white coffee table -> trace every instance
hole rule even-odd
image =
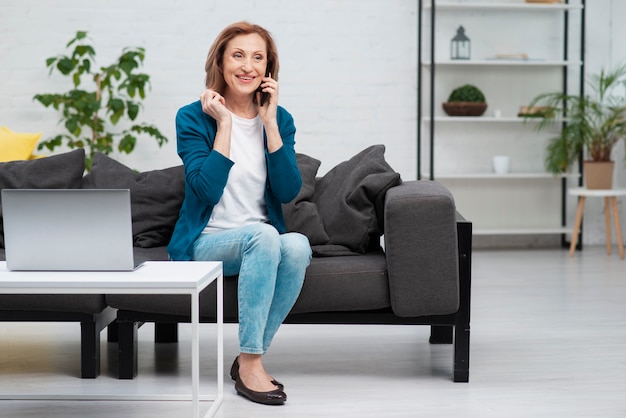
[[[223,280],[222,262],[204,262],[148,261],[132,272],[49,272],[7,271],[5,262],[0,262],[0,293],[7,294],[186,294],[191,296],[192,356],[192,397],[177,395],[98,394],[92,395],[39,395],[35,394],[5,395],[0,394],[0,399],[21,400],[184,400],[191,399],[193,404],[193,417],[199,417],[199,293],[216,279],[217,283],[217,395],[202,399],[213,400],[212,406],[205,416],[213,416],[222,403],[223,397]]]

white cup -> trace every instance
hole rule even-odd
[[[493,157],[493,169],[496,174],[502,175],[510,173],[510,168],[511,160],[510,156],[502,155],[497,155]]]
[[[501,110],[499,109],[495,109],[493,112],[493,116],[496,118],[500,118],[502,115]]]

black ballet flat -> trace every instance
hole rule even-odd
[[[230,374],[232,380],[236,382],[239,378],[239,368],[238,357],[236,357],[231,367]],[[278,390],[283,391],[284,389],[284,385],[276,380],[272,380],[271,383],[277,386]]]
[[[260,392],[254,391],[246,387],[242,380],[238,378],[235,383],[235,388],[238,394],[247,398],[252,401],[260,404],[269,405],[281,405],[285,403],[287,399],[287,395],[283,391],[278,389],[267,392]]]

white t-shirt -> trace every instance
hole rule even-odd
[[[265,190],[267,174],[263,136],[263,126],[259,115],[253,119],[245,119],[232,114],[232,121],[230,158],[234,163],[230,170],[228,180],[221,199],[213,209],[211,217],[203,232],[213,232],[268,221],[265,199]]]

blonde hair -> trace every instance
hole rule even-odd
[[[223,75],[222,63],[225,49],[229,41],[239,35],[244,35],[256,33],[262,37],[265,42],[267,55],[267,66],[266,73],[270,73],[273,79],[278,80],[279,64],[277,49],[274,41],[270,33],[261,26],[243,21],[241,22],[233,23],[222,30],[209,50],[205,66],[206,77],[205,78],[205,85],[207,89],[212,89],[223,95],[226,87]]]

